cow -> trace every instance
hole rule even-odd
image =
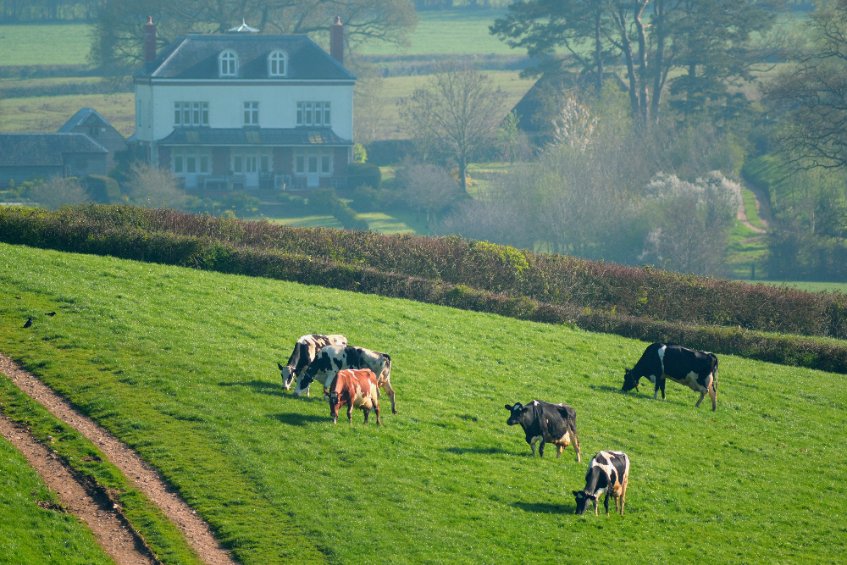
[[[553,404],[537,400],[533,400],[525,406],[519,403],[504,406],[511,413],[507,421],[508,425],[520,424],[524,431],[526,441],[530,446],[534,456],[536,442],[540,441],[539,456],[543,457],[545,442],[551,442],[557,446],[557,457],[560,457],[565,447],[573,443],[578,462],[581,462],[581,453],[576,428],[576,414],[573,408],[565,404]]]
[[[592,458],[585,479],[585,488],[581,491],[572,491],[576,501],[576,514],[580,515],[584,513],[590,500],[593,504],[595,515],[599,514],[596,500],[605,491],[604,507],[607,515],[609,511],[608,500],[610,495],[615,498],[615,508],[622,516],[624,512],[625,501],[630,465],[630,460],[625,453],[617,451],[601,451]]]
[[[333,423],[337,423],[339,409],[346,403],[348,422],[352,424],[352,412],[354,408],[362,408],[364,412],[364,423],[367,424],[371,408],[376,412],[377,425],[381,425],[379,402],[379,387],[376,375],[369,369],[342,369],[335,374],[329,386],[329,397],[330,413]]]
[[[366,368],[372,370],[377,377],[378,384],[388,392],[392,407],[392,413],[396,414],[395,393],[390,382],[391,364],[391,357],[387,354],[359,347],[351,346],[330,345],[324,348],[318,353],[317,357],[298,378],[297,386],[295,392],[299,395],[305,390],[316,377],[320,377],[324,385],[325,394],[331,381],[336,372],[342,369],[359,369]]]
[[[654,385],[654,400],[661,389],[663,401],[665,397],[665,385],[667,377],[702,394],[694,406],[699,407],[707,392],[711,397],[713,412],[717,407],[718,367],[718,358],[713,353],[693,350],[674,344],[652,343],[644,352],[634,368],[626,369],[622,392],[637,389],[641,377],[647,377]]]
[[[297,377],[315,358],[320,350],[327,345],[339,345],[343,346],[347,344],[347,338],[342,335],[330,335],[308,334],[302,336],[297,340],[294,348],[285,366],[278,362],[278,367],[281,373],[284,388],[286,391],[290,390],[292,384]]]

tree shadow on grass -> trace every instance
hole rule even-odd
[[[257,380],[250,380],[252,381],[230,382],[219,382],[218,385],[224,387],[238,387],[251,388],[257,393],[275,396],[282,396],[284,390],[280,384]]]
[[[512,451],[503,449],[498,447],[451,447],[449,448],[445,448],[444,451],[458,455],[475,454],[487,455],[498,454],[512,454]]]
[[[511,505],[527,512],[547,514],[574,514],[576,509],[575,505],[567,505],[544,502],[531,503],[529,502],[515,502]]]
[[[327,422],[331,422],[331,418],[327,416],[321,416],[312,414],[292,413],[281,413],[270,416],[273,418],[284,424],[292,426],[299,426],[301,427],[312,423]]]

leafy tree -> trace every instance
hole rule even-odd
[[[431,164],[423,164],[405,163],[403,167],[397,172],[396,181],[403,191],[407,205],[413,209],[422,211],[425,215],[428,228],[433,227],[441,214],[447,210],[461,198],[462,194],[456,182],[445,169]]]
[[[400,101],[400,113],[411,135],[428,158],[449,158],[455,160],[458,168],[459,183],[463,192],[467,193],[467,169],[470,162],[478,157],[483,151],[492,147],[505,112],[503,105],[504,96],[501,90],[492,86],[486,76],[468,66],[448,65],[442,67],[434,74],[425,87],[416,89],[412,95]]]
[[[127,192],[131,202],[138,205],[153,208],[172,208],[177,209],[186,204],[188,198],[185,192],[177,185],[177,181],[169,171],[143,163],[139,162],[132,165],[127,186]]]
[[[365,41],[378,40],[401,44],[405,42],[407,32],[416,25],[416,16],[411,0],[219,0],[212,2],[205,0],[185,0],[178,2],[163,0],[112,0],[102,3],[95,26],[92,54],[95,62],[104,68],[124,71],[142,61],[142,28],[148,16],[152,16],[157,25],[159,44],[171,43],[178,35],[194,32],[223,32],[240,23],[243,18],[252,26],[269,33],[289,33],[326,35],[335,16],[340,15],[345,25],[345,39],[351,48]]]
[[[766,99],[774,116],[779,116],[783,125],[777,135],[780,148],[796,168],[826,168],[847,169],[847,0],[836,0],[822,3],[809,20],[808,26],[814,42],[810,51],[799,54],[790,69],[783,72],[766,90]]]
[[[497,20],[490,30],[514,47],[526,48],[530,55],[544,56],[547,68],[555,67],[550,62],[551,58],[566,66],[574,66],[593,78],[594,92],[599,93],[604,87],[603,77],[606,73],[617,72],[626,85],[631,113],[636,124],[644,126],[659,122],[663,99],[670,84],[679,81],[673,92],[686,101],[677,108],[687,113],[698,111],[716,100],[737,101],[728,95],[726,85],[733,80],[749,78],[750,54],[745,47],[753,31],[762,32],[772,25],[776,0],[527,0],[510,6],[508,15]],[[619,59],[623,61],[622,72],[609,63]],[[685,70],[681,77],[671,79],[674,69]]]

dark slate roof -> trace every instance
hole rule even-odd
[[[352,141],[341,138],[329,128],[316,128],[301,127],[297,128],[177,128],[165,138],[157,143],[163,146],[272,146],[278,147],[289,146],[349,146],[353,145]]]
[[[6,133],[0,135],[0,166],[63,166],[63,155],[70,154],[104,154],[109,153],[106,149],[86,135],[77,133]]]
[[[193,34],[182,37],[162,51],[150,68],[137,76],[141,78],[166,79],[194,79],[235,80],[239,79],[302,80],[355,80],[355,76],[305,35],[210,34]],[[239,57],[239,77],[220,79],[218,72],[218,56],[224,49],[232,49]],[[271,52],[278,49],[288,53],[287,77],[268,77],[267,57]]]
[[[84,107],[79,110],[58,129],[58,132],[72,132],[77,127],[98,124],[102,124],[111,127],[111,123],[93,108]]]

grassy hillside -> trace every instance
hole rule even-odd
[[[0,525],[0,563],[56,563],[107,564],[112,562],[97,545],[91,533],[74,517],[57,509],[58,501],[29,466],[23,456],[0,437]]]
[[[503,562],[545,560],[560,554],[577,563],[594,560],[599,542],[610,560],[651,561],[827,561],[847,550],[843,413],[847,399],[844,376],[721,356],[718,412],[692,408],[697,395],[671,382],[667,402],[653,401],[645,384],[640,395],[619,394],[624,369],[638,358],[645,343],[488,315],[280,282],[0,245],[0,328],[0,349],[17,359],[151,461],[212,525],[245,564],[297,559],[336,562]],[[358,412],[352,426],[330,424],[328,406],[318,398],[300,399],[282,394],[275,361],[284,360],[297,336],[314,331],[344,333],[355,343],[392,353],[399,414],[384,414],[385,426],[363,426]],[[576,408],[585,461],[577,465],[570,449],[564,458],[531,458],[521,430],[507,427],[505,404],[535,398],[568,402]],[[571,490],[581,487],[588,457],[597,450],[614,448],[628,451],[633,465],[626,517],[574,517]],[[31,329],[21,328],[28,315],[35,317]]]

